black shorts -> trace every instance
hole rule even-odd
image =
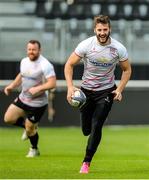
[[[33,123],[35,123],[39,122],[47,107],[47,105],[41,106],[43,107],[32,107],[23,103],[18,97],[13,103],[13,104],[22,109],[25,111],[27,119]]]
[[[80,117],[82,129],[84,135],[88,135],[92,132],[96,132],[96,128],[98,132],[99,135],[100,131],[100,130],[104,123],[111,109],[113,103],[113,99],[114,95],[113,95],[112,91],[116,89],[116,86],[113,87],[105,90],[99,91],[95,91],[87,90],[83,88],[81,88],[82,90],[85,94],[87,98],[86,102],[80,109]]]
[[[82,88],[81,88],[82,90],[85,94],[87,98],[86,103],[82,106],[80,110],[82,112],[80,113],[88,114],[89,117],[89,113],[91,118],[92,116],[92,115],[95,109],[98,104],[104,104],[109,107],[107,107],[107,111],[110,111],[111,107],[113,103],[114,94],[111,92],[116,89],[116,85],[112,86],[114,87],[105,90],[97,91],[93,91]]]
[[[94,91],[85,89],[81,87],[81,89],[85,94],[87,97],[87,101],[89,102],[91,101],[95,103],[95,104],[97,103],[101,103],[105,101],[105,98],[109,98],[106,100],[109,101],[113,100],[114,96],[114,94],[112,94],[112,91],[116,89],[116,85],[115,85],[111,88],[99,91]]]

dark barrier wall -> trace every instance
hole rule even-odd
[[[14,79],[15,77],[18,73],[19,69],[20,61],[2,61],[1,59],[0,64],[0,79],[3,80]],[[132,69],[133,69],[132,73],[131,80],[148,80],[149,78],[149,64],[132,64]],[[54,62],[54,67],[56,72],[57,78],[63,80],[64,78],[64,64],[55,64]],[[79,80],[80,80],[82,75],[83,69],[83,64],[78,64],[74,70],[74,79]],[[121,75],[121,73],[120,68],[116,68],[115,75],[117,80],[120,79]],[[6,70],[7,68],[7,72]]]
[[[113,108],[112,109],[106,122],[106,124],[118,125],[135,124],[149,124],[149,109],[148,111],[149,104],[148,100],[149,94],[149,89],[144,88],[146,89],[140,89],[136,90],[128,89],[123,93],[123,101],[121,102],[114,102]],[[58,125],[60,124],[65,125],[78,125],[80,124],[79,117],[79,111],[76,109],[69,106],[65,99],[66,97],[66,92],[57,92],[55,98],[54,104],[56,111],[55,118],[55,122],[53,122],[53,124]]]
[[[115,102],[113,106],[113,108],[106,122],[106,124],[111,125],[117,125],[138,124],[149,124],[149,104],[148,100],[149,96],[149,88],[132,89],[127,88],[123,94],[123,101],[121,102]],[[79,110],[71,107],[67,102],[66,99],[66,91],[64,90],[57,90],[55,93],[55,97],[53,101],[53,106],[55,110],[55,114],[53,118],[53,120],[48,120],[48,110],[44,115],[44,116],[41,121],[40,126],[47,126],[51,127],[56,126],[78,126],[80,125],[79,114]],[[18,94],[17,92],[13,92],[11,96],[6,96],[1,91],[0,96],[0,100],[1,104],[0,115],[1,119],[0,122],[0,126],[6,126],[3,121],[4,112],[9,104],[17,95]]]

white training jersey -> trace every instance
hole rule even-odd
[[[45,92],[38,96],[33,96],[27,91],[32,87],[34,87],[43,84],[47,78],[54,76],[55,76],[55,73],[53,65],[45,58],[41,55],[40,55],[38,59],[36,61],[32,61],[27,57],[21,60],[20,68],[20,72],[22,77],[22,90],[19,96],[20,99],[23,103],[33,107],[40,107],[45,105],[48,104],[48,94]]]
[[[75,53],[79,56],[83,58],[84,66],[84,71],[82,79],[83,80],[81,86],[86,89],[96,91],[98,91],[106,89],[113,87],[115,83],[115,79],[114,72],[116,65],[119,61],[124,61],[128,59],[128,54],[126,49],[121,43],[114,39],[110,37],[112,42],[108,45],[103,46],[98,43],[96,35],[91,37],[79,43],[75,50]]]

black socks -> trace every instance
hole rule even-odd
[[[90,163],[91,162],[95,152],[90,150],[86,150],[86,154],[84,159],[83,162],[89,162]]]
[[[37,146],[39,138],[39,136],[37,132],[35,135],[31,136],[29,136],[30,141],[33,149],[38,149]]]

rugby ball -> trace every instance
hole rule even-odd
[[[73,93],[75,94],[72,96],[71,104],[73,107],[77,107],[80,108],[85,104],[86,100],[86,96],[83,92],[82,90],[77,90]]]

